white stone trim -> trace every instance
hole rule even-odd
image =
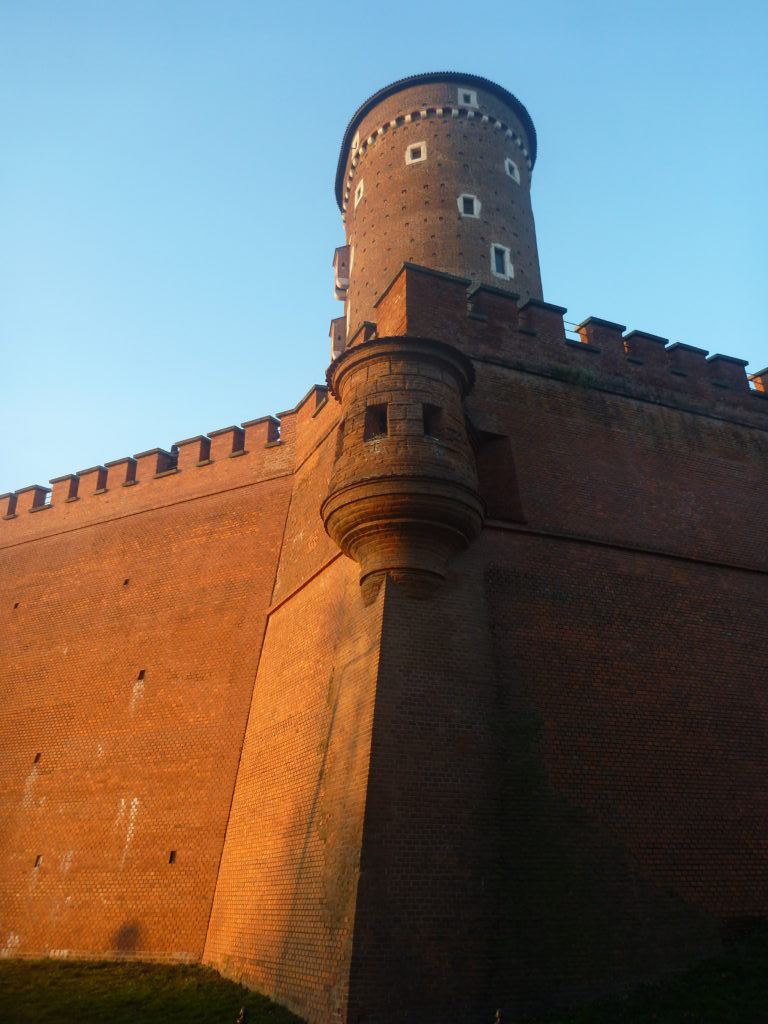
[[[361,178],[356,188],[354,196],[354,206],[356,209],[364,195],[364,179]]]
[[[405,155],[405,163],[408,165],[421,162],[426,161],[427,157],[427,148],[426,141],[410,143],[406,146]],[[418,155],[414,156],[412,151],[418,151]]]
[[[530,155],[522,140],[515,132],[502,122],[491,119],[488,115],[463,105],[460,110],[455,107],[435,107],[435,116],[457,118],[464,115],[467,120],[478,120],[484,124],[490,124],[493,128],[512,140],[520,151],[529,170],[533,169]],[[379,137],[387,133],[388,128],[394,129],[429,116],[426,110],[416,110],[403,116],[403,124],[398,126],[397,119],[392,119],[377,129],[360,145],[358,132],[353,139],[351,150],[353,157],[350,161],[350,168],[347,181],[351,181],[358,164],[369,146],[374,145]],[[349,191],[347,191],[342,202],[342,214],[347,210],[349,199]],[[358,144],[357,149],[354,144],[356,139]],[[515,181],[519,180],[511,175]]]
[[[492,242],[490,246],[490,266],[492,275],[505,280],[509,280],[514,278],[514,267],[511,258],[511,253],[510,249],[500,243]],[[502,252],[505,269],[503,273],[497,269],[496,262],[497,252]]]
[[[467,87],[459,86],[457,92],[457,101],[460,106],[466,108],[478,108],[477,91]]]

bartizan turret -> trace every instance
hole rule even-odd
[[[364,596],[375,592],[386,574],[395,579],[416,596],[426,595],[444,579],[450,558],[477,536],[483,521],[483,505],[478,494],[475,462],[467,431],[463,400],[473,384],[472,362],[453,347],[435,340],[404,336],[367,340],[349,349],[329,367],[328,382],[333,395],[342,403],[343,417],[338,428],[335,463],[328,496],[321,509],[326,530],[344,552],[360,564]]]

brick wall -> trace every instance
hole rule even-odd
[[[506,701],[500,713],[507,740],[499,787],[505,798],[504,874],[498,901],[502,914],[498,938],[509,972],[499,978],[500,1001],[526,1012],[623,988],[674,969],[713,950],[735,922],[768,915],[764,834],[767,722],[761,637],[768,622],[763,574],[505,531],[488,531],[484,543],[484,569],[498,674]]]
[[[11,955],[57,954],[201,959],[279,999],[312,1021],[488,1019],[497,1005],[512,1016],[630,986],[710,952],[736,922],[768,914],[764,839],[767,711],[764,705],[766,404],[748,385],[740,362],[664,346],[664,340],[593,320],[567,341],[560,308],[481,289],[467,302],[467,281],[408,267],[378,305],[379,335],[408,333],[452,342],[473,360],[477,383],[465,406],[488,517],[483,534],[449,564],[445,585],[418,601],[391,578],[364,601],[355,564],[337,552],[319,517],[338,448],[339,404],[316,387],[277,424],[267,418],[180,444],[177,464],[154,452],[129,459],[58,481],[50,508],[33,488],[4,499],[9,518],[0,521],[0,626],[6,695],[0,735],[0,949]],[[381,464],[361,457],[357,464],[369,477]]]
[[[225,974],[267,993],[310,1020],[346,1021],[347,993],[380,639],[381,600],[365,607],[360,600],[357,567],[341,556],[288,599],[271,616],[258,673],[204,959]]]
[[[11,952],[28,955],[68,950],[69,955],[122,955],[200,958],[203,944],[290,491],[290,476],[102,521],[70,526],[68,530],[8,545],[0,551],[0,595],[4,696],[0,725],[2,820],[0,831],[0,944]],[[52,509],[28,518],[50,528],[64,511]]]

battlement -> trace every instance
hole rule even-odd
[[[627,392],[635,397],[684,404],[694,410],[764,424],[768,413],[768,368],[747,376],[747,361],[728,354],[709,354],[707,350],[636,329],[628,332],[625,325],[591,316],[576,324],[565,320],[566,308],[536,299],[521,304],[517,294],[482,284],[473,288],[469,279],[406,262],[377,299],[375,332],[378,336],[409,335],[435,338],[452,343],[474,359],[500,361],[516,368],[543,372],[582,385],[602,386]]]
[[[316,384],[292,409],[221,428],[175,442],[168,449],[156,448],[112,460],[102,464],[51,478],[50,487],[34,484],[0,495],[0,516],[7,523],[6,536],[16,535],[17,526],[26,519],[26,514],[66,509],[79,519],[99,516],[100,511],[114,514],[128,492],[145,493],[137,504],[147,504],[147,485],[173,477],[187,478],[199,472],[213,474],[202,490],[227,488],[291,473],[305,446],[310,445],[318,429],[307,427],[326,404],[327,388]],[[179,492],[179,498],[191,496],[188,482]],[[166,490],[160,500],[162,504],[169,500]],[[200,485],[192,489],[200,492]]]

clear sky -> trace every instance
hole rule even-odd
[[[528,2],[261,3],[243,0],[0,0],[0,349],[3,389],[0,411],[0,493],[292,406],[326,370],[329,320],[341,310],[332,297],[331,258],[343,236],[332,188],[339,143],[350,115],[369,94],[398,77],[429,70],[462,70],[490,77],[516,94],[529,109],[540,137],[533,193],[545,298],[568,307],[571,321],[594,315],[748,360],[752,371],[768,364],[765,301],[768,297],[768,3],[764,0],[645,0],[535,0]]]

